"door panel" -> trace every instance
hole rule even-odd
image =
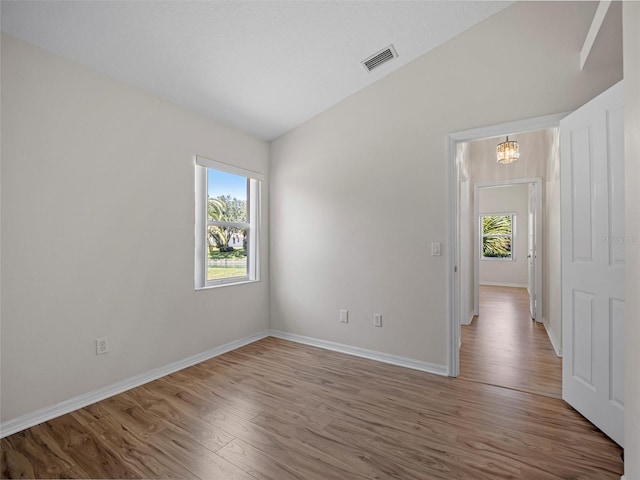
[[[623,408],[624,402],[624,349],[615,347],[624,344],[624,329],[625,307],[623,300],[612,298],[610,304],[610,321],[611,343],[614,347],[611,350],[611,357],[610,370],[611,386],[610,399],[618,404],[619,408]]]
[[[571,185],[571,198],[573,209],[571,217],[572,233],[571,253],[574,261],[585,261],[590,262],[592,258],[593,229],[592,220],[592,170],[593,156],[591,128],[587,125],[570,133],[570,137],[572,156],[568,159],[571,163],[570,168],[573,178]]]
[[[572,337],[573,349],[573,370],[572,375],[591,388],[594,388],[593,383],[593,371],[592,367],[593,351],[592,347],[593,341],[594,307],[595,295],[587,292],[573,290],[573,333]]]
[[[624,267],[625,249],[625,244],[623,240],[625,236],[624,208],[616,208],[616,206],[624,205],[624,167],[623,162],[608,162],[608,174],[610,179],[609,200],[610,207],[609,212],[610,225],[609,238],[609,248],[610,264],[620,267]],[[609,111],[607,118],[607,125],[609,158],[624,158],[624,116],[623,107]]]
[[[563,378],[563,398],[594,424],[618,443],[623,445],[624,397],[624,208],[623,102],[621,82],[562,120],[560,127],[561,141],[562,257]]]

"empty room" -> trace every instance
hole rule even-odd
[[[0,327],[0,468],[3,478],[394,479],[640,479],[640,319],[640,214],[640,1],[275,1],[1,0]]]

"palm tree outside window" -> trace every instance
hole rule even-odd
[[[481,237],[481,259],[489,259],[514,260],[515,256],[514,248],[515,220],[516,215],[512,213],[499,214],[481,215],[480,219]]]

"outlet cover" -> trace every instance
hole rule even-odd
[[[107,337],[96,338],[96,355],[99,355],[108,353],[108,342]]]
[[[382,327],[382,315],[380,314],[374,314],[374,321],[373,323],[375,327]]]

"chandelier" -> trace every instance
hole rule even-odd
[[[509,140],[507,135],[506,141],[501,143],[497,145],[497,163],[503,164],[507,164],[512,163],[518,160],[519,156],[519,146],[518,142]]]

